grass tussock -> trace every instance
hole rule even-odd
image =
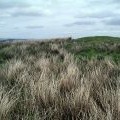
[[[74,54],[68,52],[65,48],[63,41],[58,43],[53,41],[51,42],[47,42],[29,43],[19,43],[7,46],[7,49],[11,49],[10,54],[14,55],[13,57],[5,62],[0,69],[0,120],[54,120],[115,120],[119,120],[120,116],[120,64],[115,62],[113,58],[107,56],[103,59],[100,60],[95,58],[90,59],[86,59],[80,60],[75,58]],[[5,46],[1,49],[4,50]]]

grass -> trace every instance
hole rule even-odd
[[[76,56],[77,58],[82,59],[83,57],[86,58],[90,59],[94,58],[94,57],[99,59],[103,59],[107,56],[108,57],[112,57],[112,58],[116,63],[120,62],[120,38],[112,37],[103,36],[101,37],[88,37],[82,38],[68,42],[65,46],[66,51],[67,50]]]
[[[120,43],[119,38],[103,37],[93,37],[89,38],[83,38],[75,40],[62,40],[35,42],[26,42],[6,44],[6,43],[0,45],[0,60],[2,60],[0,70],[0,120],[60,120],[118,120],[120,117],[120,52]]]

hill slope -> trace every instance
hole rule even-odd
[[[118,120],[120,117],[120,52],[120,43],[119,38],[107,37],[89,37],[73,40],[58,40],[44,41],[40,42],[38,41],[28,42],[4,43],[0,44],[0,120],[61,120]]]
[[[72,41],[68,42],[69,43],[65,45],[65,48],[70,52],[74,54],[77,58],[82,59],[89,58],[87,59],[95,58],[95,57],[99,59],[104,59],[106,57],[110,57],[116,62],[120,61],[120,38],[114,37],[100,36],[96,36],[98,37],[88,37],[76,39]]]

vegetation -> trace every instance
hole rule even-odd
[[[120,38],[104,37],[88,37],[75,40],[56,40],[36,42],[2,43],[0,45],[0,120],[60,120],[118,120],[120,117]]]
[[[104,59],[106,57],[112,57],[112,58],[116,63],[120,62],[120,38],[110,37],[104,36],[102,37],[87,37],[75,40],[72,41],[65,45],[65,48],[70,52],[76,56],[77,58],[81,59],[85,58],[90,59],[96,57],[94,58],[100,59]]]

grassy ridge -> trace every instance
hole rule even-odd
[[[60,48],[62,47],[66,49],[69,52],[75,55],[79,60],[84,59],[92,59],[90,58],[104,59],[106,57],[111,57],[114,61],[118,63],[120,60],[120,38],[114,37],[102,36],[98,36],[96,37],[86,37],[72,40],[64,41],[61,42]],[[5,44],[0,44],[0,64],[4,63],[6,60],[10,59],[16,55],[16,51],[18,55],[17,56],[20,56],[21,54],[21,53],[17,47],[18,46],[22,43],[19,43],[15,45],[11,45],[8,43],[3,43]],[[49,41],[49,42],[38,42],[38,45],[31,46],[27,47],[27,50],[28,54],[33,54],[33,55],[37,53],[38,52],[44,52],[42,51],[49,53],[49,52],[57,55],[58,51],[51,51],[49,47],[49,43],[50,42],[52,43],[54,41]],[[57,44],[59,44],[59,41],[56,41]]]
[[[120,51],[120,43],[119,38],[103,37],[88,37],[75,40],[60,40],[36,42],[30,42],[8,43],[0,44],[0,65],[1,63],[0,72],[0,120],[60,120],[119,120],[120,116]]]

